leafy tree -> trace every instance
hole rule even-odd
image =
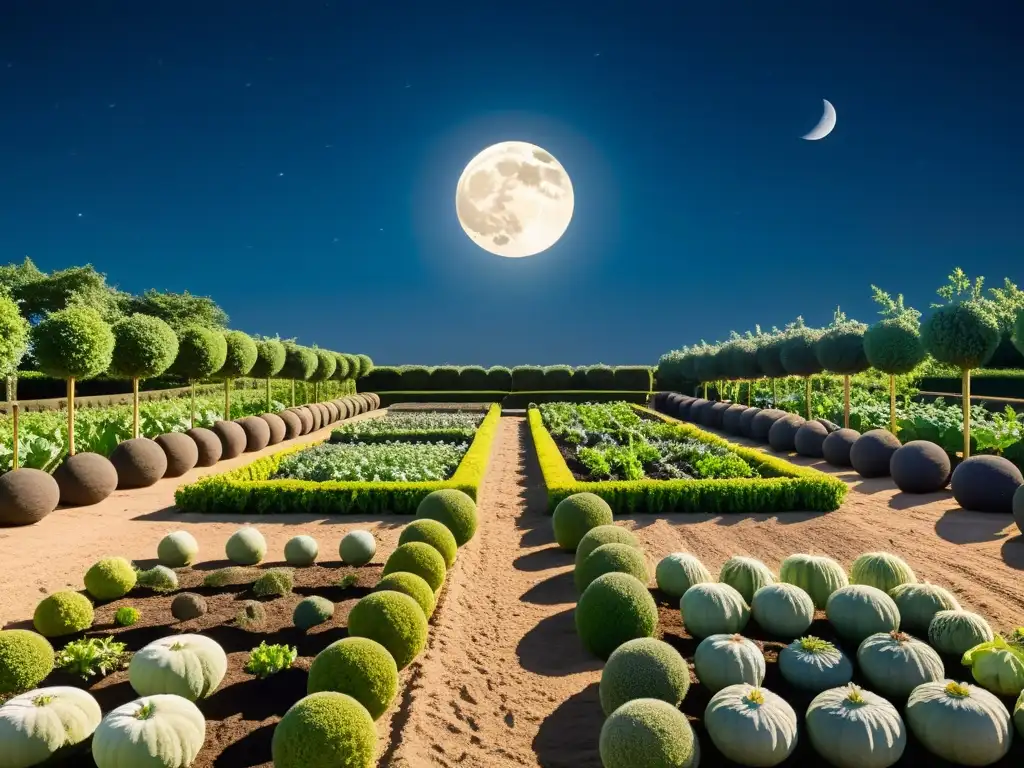
[[[60,311],[74,305],[85,306],[97,312],[107,323],[115,321],[122,315],[121,303],[126,295],[107,284],[105,275],[96,271],[91,264],[67,268],[47,274],[38,270],[30,260],[26,259],[22,266],[6,266],[0,280],[9,286],[12,296],[20,303],[22,315],[35,324],[48,314]]]
[[[115,343],[109,372],[132,379],[133,387],[133,438],[139,438],[139,379],[155,377],[167,370],[175,360],[179,346],[177,337],[168,324],[158,318],[139,314],[119,319],[112,327]]]
[[[318,363],[316,368],[309,380],[314,383],[314,402],[319,402],[319,384],[332,378],[337,367],[337,356],[334,352],[313,347],[312,351],[317,357]]]
[[[850,408],[850,376],[867,370],[870,366],[864,348],[864,339],[868,326],[862,323],[849,319],[837,306],[832,323],[825,331],[815,346],[815,353],[824,370],[842,375],[844,379],[844,427],[849,428]]]
[[[191,426],[195,427],[195,382],[214,376],[223,367],[227,358],[227,342],[223,333],[219,331],[198,326],[184,328],[179,334],[179,347],[177,356],[171,368],[171,372],[188,380],[191,388],[191,401],[190,418]]]
[[[271,409],[271,379],[279,373],[285,364],[286,352],[284,345],[280,340],[267,338],[256,338],[257,356],[256,361],[249,375],[255,378],[262,378],[266,380],[266,406],[268,413]]]
[[[314,374],[319,363],[317,356],[312,350],[291,342],[284,342],[286,353],[285,363],[277,377],[291,380],[291,405],[295,407],[295,380],[308,381]]]
[[[27,321],[21,316],[18,306],[13,299],[0,295],[0,377],[15,376],[19,364],[26,351],[28,344],[29,327]]]
[[[187,291],[182,293],[160,292],[150,288],[140,296],[130,296],[123,302],[123,310],[128,313],[141,313],[162,319],[176,331],[196,325],[219,330],[226,328],[229,318],[222,308],[210,297],[192,295]]]
[[[902,293],[893,299],[891,295],[872,285],[873,299],[881,308],[879,313],[884,319],[868,328],[864,336],[864,352],[871,366],[889,375],[890,407],[890,431],[896,434],[895,376],[910,372],[925,359],[926,353],[921,340],[919,319],[922,313],[905,306]]]
[[[218,372],[218,376],[223,380],[225,389],[225,421],[230,420],[230,395],[233,379],[248,375],[256,363],[258,356],[258,349],[254,340],[242,331],[232,330],[224,333],[227,351],[224,364]]]

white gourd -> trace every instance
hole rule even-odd
[[[141,698],[116,708],[106,715],[95,730],[92,743],[92,756],[98,768],[189,768],[201,749],[205,739],[205,720],[201,712],[191,701],[172,694],[161,694]]]
[[[833,644],[813,636],[808,636],[796,640],[781,650],[778,657],[778,664],[781,675],[791,686],[817,693],[848,684],[852,678],[853,666],[842,650]]]
[[[700,682],[713,693],[717,692],[729,686],[744,683],[756,686],[762,684],[766,671],[765,661],[762,650],[752,641],[740,635],[719,634],[705,638],[698,646],[694,654],[694,668]]]
[[[135,653],[129,665],[129,682],[139,696],[162,694],[174,694],[192,701],[209,696],[224,678],[227,668],[227,657],[221,646],[211,639],[197,634],[184,634],[157,639]]]
[[[924,683],[911,693],[905,711],[908,725],[919,741],[936,756],[957,764],[969,766],[986,766],[998,761],[1008,753],[1011,745],[1013,727],[1010,714],[1005,705],[995,695],[980,687],[950,680]]]
[[[862,642],[857,651],[858,666],[874,690],[882,695],[902,699],[908,697],[915,688],[924,683],[945,679],[944,662],[929,645],[901,632],[872,634]]]
[[[689,588],[680,600],[680,608],[684,624],[689,634],[696,638],[703,638],[716,634],[742,632],[750,618],[750,609],[740,593],[729,585],[720,583],[699,583]]]
[[[728,759],[741,765],[756,768],[767,768],[778,765],[789,757],[796,746],[798,727],[796,714],[790,705],[778,695],[764,688],[743,683],[726,687],[714,695],[707,706],[704,715],[704,725],[715,746]]]
[[[827,690],[817,695],[808,708],[805,718],[806,731],[814,750],[836,768],[887,768],[900,760],[906,747],[907,733],[902,717],[893,705],[880,696],[852,684]]]
[[[29,768],[43,763],[64,747],[80,743],[92,735],[102,717],[100,706],[90,694],[78,688],[67,686],[55,686],[29,691],[12,698],[0,707],[0,768]]]

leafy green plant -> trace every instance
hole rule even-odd
[[[253,593],[259,597],[272,597],[281,596],[291,593],[293,586],[293,575],[290,569],[276,568],[263,572],[255,582],[252,588]]]
[[[282,461],[272,479],[291,479],[321,482],[330,481],[385,481],[416,482],[444,480],[451,476],[468,449],[468,443],[351,443],[323,444],[292,454]]]
[[[84,638],[70,642],[55,655],[55,666],[66,671],[86,679],[99,675],[104,676],[125,666],[128,660],[125,643],[116,641],[112,636],[101,638]]]
[[[291,667],[298,655],[297,648],[279,644],[269,645],[263,640],[260,645],[250,651],[249,657],[244,668],[246,672],[262,679]]]
[[[140,617],[140,613],[136,608],[129,606],[125,606],[118,609],[115,615],[115,622],[118,626],[127,627],[136,624]]]
[[[236,566],[232,566],[210,572],[203,578],[203,586],[217,588],[228,586],[247,586],[253,584],[260,576],[260,571],[255,568]]]
[[[340,588],[345,589],[354,586],[358,583],[359,578],[358,574],[350,573],[340,579],[337,586]]]

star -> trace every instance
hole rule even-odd
[[[283,172],[279,172],[278,175],[278,177],[283,177],[284,175],[284,173]]]
[[[403,87],[406,89],[410,89],[411,88],[411,84],[407,84]]]
[[[108,108],[114,108],[116,105],[116,103],[110,103],[109,105],[108,103]]]
[[[251,82],[247,82],[246,84],[245,82],[245,87],[248,88],[252,86]]]
[[[601,53],[599,52],[595,53],[594,52],[594,57],[600,57],[601,55]]]
[[[83,218],[83,213],[79,212],[78,214],[77,212],[77,217],[81,218],[82,216]]]

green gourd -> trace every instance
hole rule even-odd
[[[907,744],[907,730],[899,711],[887,700],[876,694],[853,685],[831,688],[817,695],[808,707],[805,717],[805,731],[815,751],[836,768],[888,768],[901,759]]]
[[[891,589],[889,595],[895,602],[900,613],[902,630],[925,638],[933,618],[938,612],[946,610],[960,610],[961,606],[953,595],[947,589],[928,583],[906,583]]]
[[[714,583],[699,583],[687,590],[679,602],[685,628],[693,637],[702,638],[717,634],[730,634],[741,632],[746,626],[750,617],[750,609],[739,592],[728,584]]]
[[[780,567],[780,581],[799,587],[809,594],[817,610],[824,610],[828,599],[834,591],[849,585],[848,576],[840,564],[832,558],[806,554],[795,554],[785,558]]]
[[[97,768],[186,768],[195,760],[205,741],[205,720],[199,709],[190,700],[171,694],[159,694],[141,698],[118,707],[108,713],[95,730],[92,743],[92,755]]]
[[[909,697],[905,712],[907,723],[914,735],[932,754],[956,764],[982,766],[997,762],[1007,754],[1011,745],[1013,725],[1007,708],[995,695],[977,686],[945,680],[923,684],[914,690]]]
[[[870,635],[880,632],[888,632],[898,630],[900,625],[900,618],[898,610],[892,599],[884,592],[877,588],[865,585],[851,585],[835,591],[830,597],[826,605],[826,615],[839,634],[849,642],[858,644]]]
[[[783,698],[764,688],[742,683],[725,687],[714,695],[705,709],[703,721],[712,742],[727,759],[744,766],[763,767],[775,766],[787,759],[796,747],[798,727],[796,713]]]
[[[753,558],[738,556],[734,556],[725,562],[720,570],[719,581],[732,587],[738,591],[746,603],[750,603],[755,593],[762,587],[775,583],[775,576],[765,564]]]
[[[794,585],[785,583],[777,583],[762,587],[755,593],[751,602],[751,612],[754,619],[764,630],[777,637],[790,638],[799,637],[810,628],[814,618],[814,605],[812,599],[805,591]]]
[[[163,694],[174,694],[191,701],[207,697],[214,691],[224,678],[227,668],[227,658],[224,649],[212,639],[196,634],[181,634],[157,639],[135,653],[129,665],[128,675],[131,686],[141,697]]]

